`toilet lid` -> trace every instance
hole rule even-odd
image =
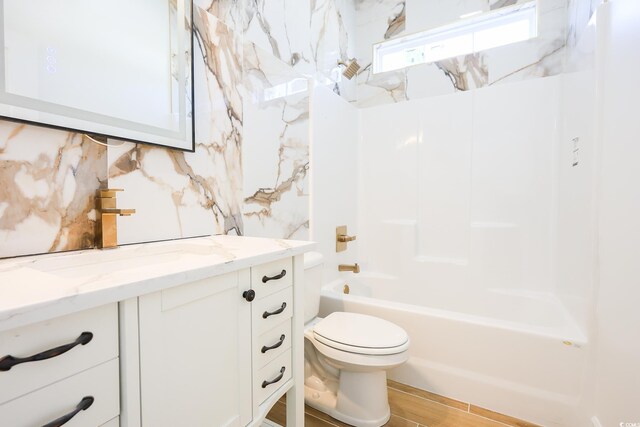
[[[404,329],[392,323],[376,317],[356,313],[340,312],[333,312],[314,326],[314,335],[317,340],[331,347],[350,352],[365,354],[392,354],[407,350],[409,338]]]

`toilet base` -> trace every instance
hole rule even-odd
[[[386,371],[362,372],[355,372],[340,370],[339,387],[328,387],[322,391],[305,385],[305,403],[314,408],[329,415],[338,420],[357,427],[380,427],[387,423],[390,418],[390,408],[388,402],[386,375]]]

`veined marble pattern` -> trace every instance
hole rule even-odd
[[[357,104],[362,107],[398,102],[407,100],[407,69],[382,74],[374,75],[372,71],[372,45],[381,41],[401,35],[406,30],[406,0],[355,0],[356,14],[357,58],[362,68],[357,77]]]
[[[354,57],[355,10],[352,0],[311,1],[195,0],[194,11],[196,36],[194,45],[196,140],[196,152],[192,153],[110,140],[111,148],[84,142],[76,135],[33,126],[0,123],[0,161],[5,192],[0,191],[0,256],[8,256],[93,247],[95,225],[94,196],[99,187],[125,188],[119,195],[119,207],[137,209],[135,216],[119,218],[119,242],[133,243],[220,233],[307,238],[309,222],[309,198],[307,186],[309,162],[308,128],[309,98],[307,76],[313,76],[337,89],[344,96],[354,97],[354,82],[328,79],[340,69],[330,67],[335,60]],[[294,93],[278,98],[283,83],[291,83]],[[243,63],[243,44],[251,48]],[[247,101],[243,100],[243,82],[247,91]],[[245,137],[245,121],[251,131]],[[250,120],[244,119],[246,109]]]
[[[358,10],[367,9],[362,16],[358,15],[358,56],[366,65],[358,80],[358,106],[365,107],[445,94],[538,77],[557,75],[563,71],[563,62],[567,37],[566,13],[566,0],[539,0],[539,36],[531,40],[497,48],[471,55],[448,59],[431,64],[425,64],[393,72],[374,75],[371,71],[371,44],[384,40],[389,29],[387,22],[396,14],[399,6],[394,2],[378,0],[358,0]],[[487,11],[527,2],[527,0],[462,0],[455,2],[444,0],[406,0],[406,12],[406,34],[447,24],[457,19],[461,14],[477,11]],[[367,17],[369,16],[387,16],[387,21]]]
[[[513,44],[489,50],[483,53],[489,66],[489,85],[516,81],[520,81],[530,78],[554,76],[563,72],[563,62],[567,38],[566,3],[559,4],[556,0],[540,0],[539,5],[538,37],[528,41]]]
[[[595,67],[596,32],[596,19],[592,20],[598,7],[602,4],[603,0],[569,0],[568,9],[568,26],[567,43],[565,65],[565,72],[581,71]]]
[[[0,120],[0,219],[0,257],[89,248],[94,247],[95,225],[95,195],[97,190],[106,184],[106,148],[83,139],[79,134]]]
[[[299,72],[311,75],[315,72],[312,56],[310,40],[311,36],[309,23],[310,17],[311,0],[300,1],[296,0],[244,0],[243,23],[245,41],[254,43],[280,60],[293,67]]]
[[[603,3],[603,0],[568,0],[568,31],[567,42],[570,48],[575,47],[593,15],[596,11],[597,7]]]
[[[243,149],[244,191],[243,221],[245,234],[251,236],[308,239],[309,214],[308,174],[309,170],[309,102],[308,79],[274,57],[270,53],[250,42],[244,42],[244,87],[246,91],[244,110],[245,136]]]
[[[349,101],[356,101],[356,79],[349,80],[342,75],[343,68],[337,64],[339,60],[346,62],[355,57],[355,35],[356,13],[354,4],[352,0],[311,0],[310,26],[311,30],[311,52],[316,72],[314,76],[318,83],[331,87],[336,93]]]
[[[242,234],[241,202],[242,174],[241,157],[243,125],[242,99],[239,88],[242,71],[242,39],[218,19],[202,9],[196,7],[194,11],[195,40],[194,44],[196,141],[195,153],[191,153],[126,143],[121,147],[109,147],[109,186],[127,189],[119,198],[119,206],[138,209],[136,215],[119,219],[120,242],[128,243],[223,233]]]
[[[242,31],[245,19],[244,14],[245,11],[244,4],[246,0],[194,0],[193,2],[195,10],[198,8],[204,10],[215,17],[226,25],[232,30],[237,31]]]

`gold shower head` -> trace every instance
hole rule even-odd
[[[349,63],[340,60],[338,61],[338,65],[342,65],[346,68],[343,70],[343,74],[346,78],[350,80],[356,75],[358,71],[361,67],[360,66],[357,62],[355,58],[352,58]]]

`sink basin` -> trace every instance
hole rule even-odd
[[[157,265],[163,265],[183,261],[188,257],[216,256],[216,248],[211,244],[180,241],[124,246],[112,249],[98,250],[52,255],[27,261],[22,267],[28,268],[66,278],[97,276],[114,272]]]

